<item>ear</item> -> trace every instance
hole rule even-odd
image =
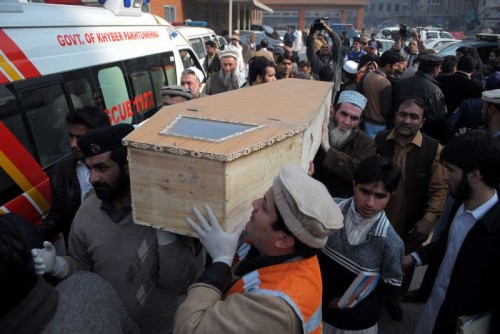
[[[280,235],[276,240],[275,239],[274,245],[276,248],[281,249],[293,248],[295,244],[295,240],[294,237],[289,235],[282,231],[279,231]]]
[[[257,75],[256,80],[258,83],[262,83],[263,82],[263,78],[262,75]]]
[[[475,169],[475,170],[470,171],[467,175],[469,183],[474,184],[479,183],[477,182],[482,182],[482,178],[481,174],[479,170]]]

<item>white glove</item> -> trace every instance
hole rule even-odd
[[[54,276],[58,278],[63,278],[67,275],[68,271],[68,266],[66,260],[60,256],[56,256],[56,251],[52,243],[46,241],[43,243],[44,249],[38,249],[36,248],[31,250],[35,267],[36,274],[40,275],[47,274]]]
[[[205,210],[207,214],[210,224],[207,221],[201,212],[197,208],[193,208],[193,211],[199,223],[200,224],[195,223],[191,218],[187,217],[186,219],[188,224],[198,233],[200,240],[212,258],[214,262],[221,262],[231,266],[235,255],[239,238],[245,226],[244,222],[240,223],[232,234],[230,234],[222,230],[218,221],[212,209],[207,205],[205,205]]]
[[[177,239],[177,235],[173,233],[159,229],[156,229],[157,243],[161,246],[167,245],[173,242]]]

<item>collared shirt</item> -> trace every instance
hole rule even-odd
[[[419,130],[412,141],[402,146],[396,139],[394,130],[388,135],[387,140],[394,140],[394,149],[393,162],[400,167],[402,172],[400,181],[397,189],[392,195],[390,200],[385,209],[386,214],[400,236],[406,235],[408,231],[403,231],[402,228],[404,226],[406,207],[406,199],[405,192],[407,179],[408,175],[404,172],[406,167],[406,157],[411,150],[421,148],[423,140],[423,136]],[[439,145],[435,156],[432,165],[431,175],[429,181],[428,190],[427,207],[423,216],[417,218],[427,220],[433,224],[442,213],[448,195],[447,189],[444,193],[440,191],[447,188],[444,178],[444,168],[440,161],[440,157],[442,146]]]
[[[374,216],[370,218],[365,218],[360,215],[357,211],[356,213],[354,199],[351,204],[350,208],[344,220],[344,225],[346,230],[346,234],[348,241],[350,245],[358,245],[366,241],[368,233],[380,217],[382,213],[380,212]]]
[[[475,223],[485,215],[487,211],[491,209],[498,201],[498,195],[495,190],[494,195],[484,203],[475,209],[470,211],[465,209],[462,203],[455,216],[450,227],[450,231],[447,243],[446,253],[440,266],[432,292],[419,319],[415,333],[432,333],[437,316],[445,297],[455,262],[461,247],[465,238]],[[411,253],[419,265],[421,261],[416,253]]]
[[[80,187],[81,193],[81,202],[82,202],[86,199],[86,195],[93,189],[91,183],[89,182],[90,172],[88,168],[82,161],[78,161],[76,167],[76,172]]]

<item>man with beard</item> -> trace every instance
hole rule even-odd
[[[69,111],[66,117],[68,125],[69,145],[72,152],[72,156],[65,159],[56,165],[51,171],[50,176],[52,203],[49,213],[42,223],[39,227],[41,233],[44,239],[50,241],[54,239],[61,233],[63,233],[66,247],[68,246],[68,238],[70,231],[71,224],[76,213],[81,204],[85,199],[92,187],[89,181],[89,173],[87,168],[83,162],[83,154],[77,145],[77,140],[89,130],[101,127],[110,127],[109,119],[106,113],[94,106],[87,106]]]
[[[495,138],[500,139],[500,89],[496,89],[492,90],[486,91],[482,94],[483,107],[482,110],[482,114],[488,130]]]
[[[491,312],[491,321],[488,333],[499,333],[500,329],[498,301],[500,297],[497,275],[500,265],[500,206],[496,189],[500,181],[500,143],[484,130],[473,130],[460,136],[454,137],[444,148],[441,156],[445,166],[445,178],[452,196],[456,199],[456,204],[446,219],[448,226],[436,240],[404,258],[404,267],[412,268],[416,265],[429,265],[427,270],[433,273],[433,289],[417,324],[416,333],[456,333],[457,317]]]
[[[189,67],[182,72],[180,85],[190,90],[192,94],[194,99],[199,98],[205,96],[205,94],[201,93],[203,81],[204,81],[204,76],[203,72],[199,69],[195,67]]]
[[[390,221],[405,244],[405,255],[411,252],[426,241],[435,223],[443,211],[448,192],[444,179],[444,167],[440,160],[440,153],[442,148],[438,141],[420,132],[426,116],[424,101],[418,97],[405,98],[400,104],[395,119],[395,128],[391,131],[380,132],[375,138],[378,154],[391,158],[402,170],[402,176],[398,187],[389,201],[385,210]],[[402,320],[402,311],[397,300],[387,306],[390,314],[395,320]],[[412,272],[406,274],[403,284],[403,293],[406,292],[411,282]]]
[[[285,79],[294,78],[295,76],[292,70],[293,68],[293,64],[292,57],[290,54],[286,53],[283,55],[278,55],[277,62],[276,61],[278,74],[277,77],[278,80]]]
[[[135,224],[132,217],[130,184],[126,149],[122,144],[122,139],[134,129],[131,124],[119,124],[108,128],[89,131],[78,140],[78,145],[85,155],[85,162],[90,172],[90,181],[95,190],[95,196],[91,196],[82,204],[75,217],[69,238],[68,257],[56,256],[54,246],[49,242],[44,242],[44,249],[33,249],[33,255],[37,274],[47,274],[59,278],[63,278],[77,271],[90,271],[100,276],[110,283],[119,295],[129,315],[139,326],[142,333],[171,333],[174,313],[189,285],[194,279],[195,271],[192,239],[186,238],[164,231],[147,226]]]
[[[322,285],[321,274],[316,254],[326,243],[328,236],[341,227],[343,218],[338,207],[321,183],[311,178],[300,165],[285,165],[263,197],[252,201],[253,210],[248,222],[239,224],[231,234],[222,230],[214,213],[209,206],[205,207],[208,219],[197,209],[193,209],[197,222],[187,217],[187,221],[197,234],[214,261],[190,288],[185,301],[179,308],[175,317],[174,333],[317,333],[321,333],[321,315]],[[243,243],[237,251],[237,243],[244,228],[246,232],[245,239],[249,243]]]
[[[220,52],[219,57],[221,65],[221,70],[210,77],[206,83],[205,90],[206,95],[213,95],[229,91],[238,89],[244,84],[245,80],[243,73],[240,72],[237,67],[238,60],[238,56],[235,52],[229,51]]]
[[[358,126],[362,116],[363,110],[367,101],[365,97],[356,91],[343,91],[340,95],[336,105],[331,110],[329,121],[324,123],[323,128],[321,146],[314,160],[314,167],[313,176],[325,185],[333,197],[340,197],[344,198],[351,197],[353,193],[352,183],[354,170],[359,162],[365,158],[374,155],[376,151],[376,146],[374,140],[365,134]]]
[[[253,57],[249,63],[249,69],[248,80],[243,87],[253,86],[257,85],[271,82],[276,81],[275,72],[276,74],[276,67],[274,62],[264,57]]]

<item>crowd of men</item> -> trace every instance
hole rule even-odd
[[[446,60],[424,49],[417,33],[412,35],[407,48],[402,41],[379,56],[377,40],[353,39],[352,48],[325,23],[322,30],[313,24],[305,41],[307,60],[301,61],[288,39],[284,48],[267,49],[266,39],[257,47],[254,37],[243,46],[236,31],[231,37],[231,45],[221,51],[213,41],[206,41],[205,75],[199,68],[186,66],[179,85],[162,88],[163,104],[168,105],[280,80],[295,79],[332,81],[332,101],[328,120],[323,123],[320,148],[307,171],[298,165],[284,165],[264,195],[250,203],[253,209],[250,219],[239,224],[233,233],[224,232],[210,206],[192,209],[195,219],[187,218],[187,223],[199,235],[196,239],[133,223],[130,182],[126,151],[121,140],[135,128],[127,123],[110,126],[106,113],[94,107],[77,108],[66,115],[72,157],[58,164],[51,175],[52,206],[48,215],[36,229],[14,213],[0,216],[0,279],[1,283],[0,333],[328,333],[377,333],[380,310],[385,307],[396,322],[402,319],[401,299],[426,303],[415,329],[416,333],[456,333],[458,317],[487,314],[490,333],[500,333],[500,289],[495,279],[500,269],[500,204],[497,193],[500,183],[500,69],[493,59],[487,72],[478,74],[473,51],[464,48]],[[374,290],[351,306],[338,305],[340,299],[359,275],[376,275],[378,282]],[[415,266],[429,265],[421,289],[407,292]],[[68,255],[59,253],[52,242],[61,233],[64,239]],[[200,253],[207,252],[209,260],[200,265],[197,261]]]

